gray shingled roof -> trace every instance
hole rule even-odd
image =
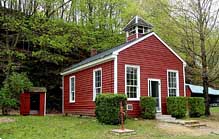
[[[154,27],[149,23],[145,21],[145,20],[138,16],[135,16],[126,26],[126,27],[122,30],[127,31],[134,26],[141,26],[145,27],[149,29],[152,29]]]
[[[140,38],[127,42],[115,47],[105,51],[93,56],[86,59],[78,63],[71,66],[63,71],[64,72],[65,72],[74,68],[76,68],[83,65],[96,60],[101,59],[112,54],[113,52],[120,49],[133,42],[134,41],[135,41],[141,38],[140,36]],[[147,32],[149,33],[143,34],[146,35],[150,33],[152,32]]]

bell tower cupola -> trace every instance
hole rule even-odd
[[[153,26],[149,23],[145,21],[145,20],[138,16],[135,16],[126,26],[123,30],[126,32],[126,40],[127,42],[138,38],[151,31],[151,30]]]

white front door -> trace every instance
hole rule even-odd
[[[156,102],[156,110],[157,112],[161,112],[161,84],[160,79],[148,79],[148,96],[151,96],[155,98]]]

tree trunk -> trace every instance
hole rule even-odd
[[[205,115],[208,116],[210,115],[210,113],[209,98],[208,93],[209,80],[208,71],[208,66],[206,58],[206,48],[205,43],[206,39],[205,28],[205,13],[203,12],[203,8],[201,4],[201,2],[202,1],[198,0],[198,8],[199,16],[198,21],[199,29],[199,33],[200,45],[201,51],[202,67],[202,73],[203,89],[203,93],[205,100]]]
[[[210,115],[210,107],[209,102],[208,89],[209,83],[208,74],[208,70],[206,56],[205,41],[204,36],[201,32],[200,37],[200,43],[201,49],[202,65],[202,72],[203,88],[203,93],[205,100],[205,115],[208,116]]]

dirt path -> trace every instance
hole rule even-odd
[[[0,116],[0,125],[2,123],[15,122],[15,119],[3,117],[1,118]]]
[[[168,133],[168,134],[176,136],[181,135],[198,136],[213,134],[215,134],[219,135],[219,122],[216,121],[202,120],[199,122],[204,123],[208,126],[204,127],[196,128],[186,127],[182,125],[175,124],[169,123],[161,122],[157,125],[159,129],[160,129]]]

